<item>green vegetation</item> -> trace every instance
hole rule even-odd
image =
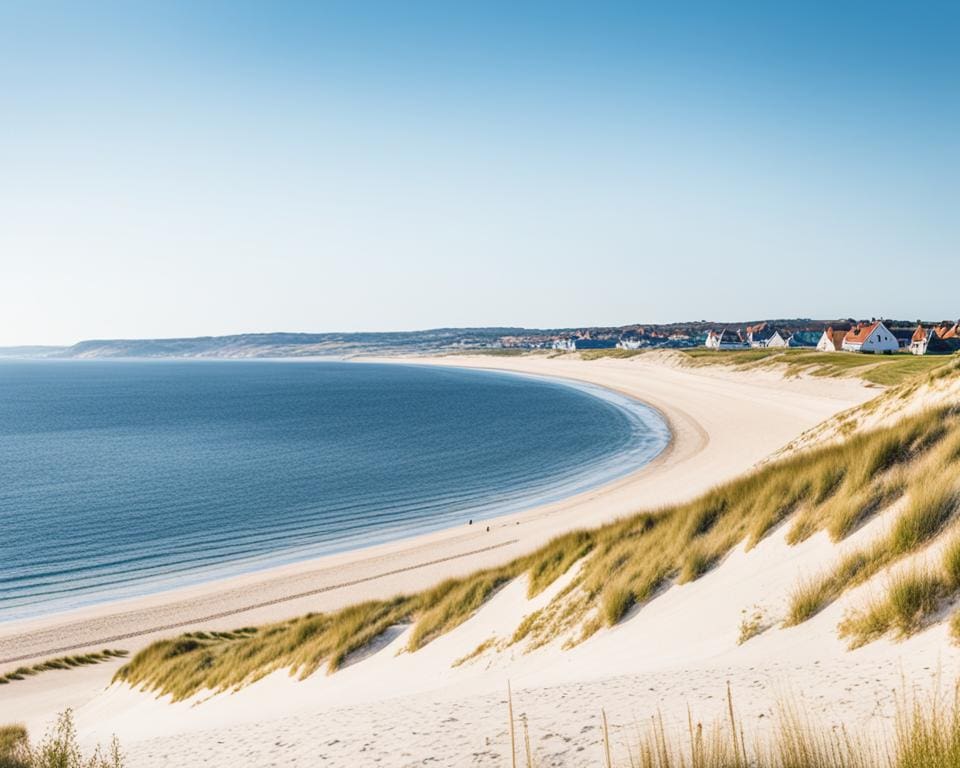
[[[455,355],[473,355],[503,357],[517,357],[539,353],[539,350],[523,348],[506,347],[508,348],[484,348],[464,350],[462,351],[458,350],[448,354]]]
[[[679,351],[690,366],[720,365],[738,368],[783,368],[786,376],[794,376],[804,373],[821,377],[858,377],[870,383],[885,386],[894,386],[939,370],[956,360],[955,356],[917,356],[906,353],[887,355],[874,355],[851,353],[825,353],[807,349],[768,349],[712,350],[704,348],[696,348]]]
[[[643,354],[648,350],[638,349],[634,350],[614,348],[606,348],[604,349],[586,349],[579,352],[581,359],[588,361],[607,358],[618,359],[629,359]]]
[[[56,724],[38,745],[31,747],[26,729],[22,725],[0,726],[0,768],[123,768],[124,757],[115,737],[108,750],[102,750],[98,744],[90,756],[84,757],[79,745],[71,710],[67,710],[59,716]]]
[[[0,675],[0,685],[8,684],[14,681],[19,681],[46,671],[55,670],[65,670],[99,663],[118,658],[125,658],[128,654],[127,650],[105,649],[103,651],[79,655],[58,657],[29,666],[22,666],[12,671]]]

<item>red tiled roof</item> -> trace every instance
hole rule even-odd
[[[925,340],[927,336],[927,333],[921,324],[918,325],[911,338],[911,342],[921,342]]]
[[[860,323],[845,334],[844,341],[848,343],[864,343],[879,324],[879,320],[869,324]]]

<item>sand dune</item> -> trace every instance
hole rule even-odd
[[[724,680],[731,679],[758,718],[772,708],[771,683],[801,676],[813,695],[863,680],[832,633],[819,627],[839,605],[801,628],[767,633],[740,648],[735,643],[740,612],[786,589],[771,589],[834,553],[834,547],[818,537],[791,549],[774,535],[748,554],[738,550],[721,568],[692,584],[672,589],[626,621],[568,652],[552,646],[532,654],[485,654],[454,669],[450,665],[492,634],[508,632],[532,609],[523,584],[512,582],[467,622],[416,653],[397,654],[409,629],[401,627],[338,673],[295,682],[281,672],[233,695],[173,705],[121,687],[105,688],[117,664],[36,677],[0,691],[0,721],[20,720],[39,730],[58,708],[76,706],[81,732],[89,739],[119,734],[136,765],[293,764],[325,756],[332,765],[407,765],[432,756],[441,764],[500,764],[505,742],[503,700],[506,678],[513,680],[519,706],[527,712],[539,751],[563,765],[595,764],[599,705],[607,706],[618,730],[657,706],[680,701],[709,709],[721,697]],[[785,381],[774,374],[739,376],[673,368],[640,359],[602,360],[467,357],[432,360],[428,364],[497,368],[597,383],[643,400],[663,412],[674,434],[670,448],[652,465],[609,486],[557,503],[486,523],[196,587],[0,629],[0,659],[43,657],[56,650],[108,644],[135,650],[155,638],[190,627],[227,628],[337,607],[363,598],[422,588],[449,576],[504,562],[571,528],[598,524],[634,511],[685,499],[750,468],[825,419],[876,394],[856,381],[803,378]],[[912,642],[911,660],[935,668],[931,653],[945,645],[928,633]],[[889,653],[870,684],[890,688]],[[782,606],[762,605],[772,617]],[[547,600],[561,582],[535,600]],[[856,658],[872,659],[872,647]]]

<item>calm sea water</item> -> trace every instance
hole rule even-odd
[[[337,362],[231,361],[13,361],[0,363],[0,621],[38,615],[101,601],[141,594],[447,527],[567,496],[632,471],[660,453],[670,437],[665,424],[651,409],[603,390],[496,372]]]

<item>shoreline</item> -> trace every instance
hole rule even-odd
[[[512,560],[571,528],[595,526],[632,512],[682,500],[744,472],[806,429],[835,413],[870,398],[876,392],[849,381],[811,382],[759,381],[750,376],[729,384],[699,374],[635,360],[585,361],[573,359],[450,357],[438,358],[393,358],[368,361],[477,368],[552,377],[601,386],[637,400],[657,411],[670,428],[670,442],[659,455],[633,473],[559,501],[489,519],[490,531],[448,528],[407,539],[270,568],[215,581],[38,618],[0,625],[0,663],[21,662],[102,645],[114,638],[137,641],[126,644],[131,652],[174,630],[223,629],[274,621],[312,611],[332,610],[354,601],[421,589],[440,580]],[[730,441],[730,405],[744,420],[740,435]],[[720,400],[718,414],[710,414],[710,398]],[[783,389],[794,391],[794,398],[783,398]]]
[[[176,597],[178,593],[208,585],[229,585],[233,580],[262,573],[280,573],[282,569],[337,556],[355,556],[377,552],[379,547],[413,542],[440,531],[468,531],[468,517],[474,524],[496,524],[507,516],[518,516],[614,485],[643,469],[667,450],[674,439],[666,418],[658,410],[629,394],[571,379],[561,379],[508,371],[490,371],[494,376],[515,381],[559,385],[623,414],[634,437],[630,443],[611,453],[608,443],[605,455],[569,466],[559,473],[526,472],[526,485],[515,487],[491,484],[483,496],[459,507],[455,497],[444,505],[456,510],[457,521],[426,516],[409,520],[405,525],[394,524],[325,545],[298,542],[281,550],[256,552],[232,561],[217,561],[198,569],[171,573],[164,578],[131,586],[127,594],[102,595],[90,600],[78,599],[74,605],[56,606],[45,612],[0,617],[0,638],[9,630],[66,621],[104,610],[121,610],[142,600]],[[347,585],[333,585],[260,603],[256,602],[196,618],[197,622],[212,620]],[[405,367],[417,367],[415,361],[337,361],[341,364],[401,364]],[[442,557],[440,561],[469,556],[501,545],[479,546],[457,555]],[[96,644],[110,643],[142,633],[138,632],[97,638]],[[47,655],[73,650],[75,645],[44,649]],[[0,664],[17,662],[29,657],[0,657]],[[179,628],[183,621],[155,628],[166,630]],[[393,571],[361,579],[362,581],[393,575]],[[283,531],[282,524],[272,529]]]

